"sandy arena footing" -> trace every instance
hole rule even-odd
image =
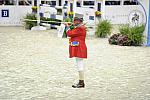
[[[56,30],[40,31],[33,31],[25,30],[20,27],[0,27],[0,100],[150,100],[150,47],[125,47],[119,46],[109,45],[107,39],[91,38],[86,39],[88,50],[88,58],[85,62],[86,72],[86,88],[82,89],[73,89],[71,86],[74,81],[78,78],[78,74],[74,65],[74,59],[68,59],[68,39],[62,38],[58,38]]]

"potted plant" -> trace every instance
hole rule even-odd
[[[145,29],[145,25],[143,25],[131,27],[128,25],[124,25],[126,26],[122,26],[119,30],[121,34],[128,36],[129,40],[130,39],[132,47],[133,46],[139,46],[143,44],[144,40],[144,34],[143,33]]]
[[[74,13],[73,11],[70,11],[67,13],[69,17],[71,19],[71,23],[73,21],[73,17]]]
[[[139,26],[131,27],[128,25],[123,25],[123,26],[119,28],[120,33],[119,34],[115,34],[110,37],[108,41],[109,41],[109,44],[113,44],[123,46],[139,46],[143,44],[144,40],[144,35],[143,33],[145,29],[145,26],[143,25]]]
[[[101,11],[96,11],[95,14],[96,17],[101,17],[101,13],[102,15]]]
[[[104,38],[111,34],[112,25],[111,24],[108,20],[102,20],[104,21],[99,21],[99,22],[96,28],[96,36],[99,37]]]
[[[31,20],[37,20],[36,15],[37,14],[27,14],[24,19],[28,19],[24,21],[25,23],[25,28],[27,29],[31,29],[32,27],[37,25],[37,21],[28,21]]]
[[[32,13],[37,13],[37,6],[32,6]]]

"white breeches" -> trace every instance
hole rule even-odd
[[[78,72],[79,71],[84,71],[84,67],[83,60],[82,58],[77,58],[76,56],[75,60],[76,58],[76,64]]]

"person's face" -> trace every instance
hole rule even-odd
[[[80,20],[79,20],[74,20],[74,25],[76,26],[82,23],[81,22]]]

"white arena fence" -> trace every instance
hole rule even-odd
[[[140,23],[146,23],[147,18],[146,17],[145,12],[141,5],[129,5],[131,6],[127,5],[122,5],[124,6],[105,6],[105,19],[109,20],[109,22],[110,20],[112,24],[125,24],[132,23],[131,21],[134,16],[134,15],[136,12],[139,16],[140,17],[139,20]]]
[[[32,8],[31,10],[32,6],[15,6],[7,5],[5,6],[0,6],[0,26],[23,26],[23,24],[22,20],[28,13],[32,13]],[[6,11],[4,14],[3,11]],[[2,16],[5,15],[7,16]]]
[[[40,4],[40,10],[39,15],[40,17],[49,18],[61,20],[63,20],[63,15],[62,18],[58,17],[57,12],[57,10],[53,7],[52,7],[49,5],[44,4]],[[52,24],[52,23],[56,22],[55,23],[60,26],[59,22],[60,23],[62,22],[48,21],[41,21],[41,25],[49,26],[49,27],[53,29],[57,29],[56,25]],[[50,24],[48,23],[53,22]]]
[[[105,4],[105,14],[104,19],[109,20],[110,20],[112,24],[126,24],[131,23],[131,18],[132,20],[133,13],[138,12],[139,15],[140,13],[140,22],[146,22],[146,16],[144,15],[144,11],[141,5],[121,5],[123,6],[118,5],[114,6],[115,5],[110,6],[112,5],[106,6]],[[1,13],[0,20],[0,26],[22,26],[23,24],[21,19],[23,19],[26,15],[28,13],[32,13],[32,6],[16,6],[6,5],[4,6],[0,6],[0,15]],[[40,15],[47,18],[54,18],[58,19],[63,20],[63,16],[57,15],[57,12],[55,8],[48,5],[40,5],[41,8]],[[85,20],[86,19],[89,25],[94,25],[94,21],[90,20],[88,20],[89,16],[87,16],[89,14],[87,8],[88,7],[78,8],[78,6],[76,10],[86,15],[86,16]],[[2,17],[2,10],[7,10],[9,14],[8,15],[7,17]],[[49,25],[49,27],[55,27],[57,26]]]

